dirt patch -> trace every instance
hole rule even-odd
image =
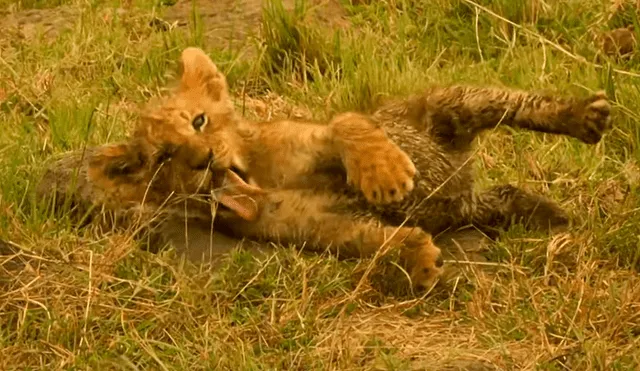
[[[174,23],[179,27],[186,27],[193,26],[194,14],[199,16],[205,30],[203,35],[207,41],[219,48],[225,48],[235,43],[245,43],[249,37],[256,36],[260,28],[263,15],[262,9],[266,2],[265,0],[195,0],[195,8],[192,0],[180,0],[174,5],[164,9],[164,20],[170,23]],[[345,11],[336,0],[311,0],[309,6],[313,19],[330,27],[344,27],[348,24]],[[294,10],[294,0],[283,0],[284,8],[289,11]]]
[[[162,9],[163,19],[170,25],[181,28],[192,27],[194,22],[194,13],[198,15],[202,25],[206,42],[219,48],[226,48],[232,45],[244,44],[250,36],[256,36],[262,21],[262,10],[266,0],[195,0],[195,13],[193,0],[181,0],[172,6],[168,6]],[[78,6],[65,5],[52,8],[19,10],[14,9],[0,10],[0,28],[11,35],[24,39],[30,40],[41,34],[45,39],[52,40],[63,31],[73,28],[82,13],[82,9]],[[309,4],[310,14],[315,20],[330,27],[344,27],[348,24],[345,11],[336,0],[311,0]],[[115,12],[119,15],[131,14],[134,9],[115,8],[117,9],[105,9],[101,16],[108,18]],[[290,11],[294,9],[294,0],[283,0],[284,8]],[[152,14],[148,14],[150,21],[154,19]]]
[[[72,28],[80,14],[79,9],[69,6],[61,6],[53,8],[37,9],[32,9],[14,12],[6,10],[0,12],[0,28],[11,36],[15,36],[22,39],[30,40],[36,37],[40,33],[45,39],[53,39],[63,30]]]

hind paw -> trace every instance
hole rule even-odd
[[[399,234],[403,240],[403,244],[408,248],[407,253],[404,255],[405,265],[408,269],[409,274],[411,278],[412,286],[419,291],[423,291],[431,288],[438,280],[444,271],[443,265],[444,265],[441,249],[434,244],[432,238],[423,233],[415,233],[412,228],[402,228]],[[409,234],[414,235],[407,238],[402,237],[403,234]]]
[[[582,108],[581,117],[581,122],[577,128],[575,135],[575,137],[588,144],[595,144],[599,142],[605,132],[609,130],[611,126],[610,121],[610,116],[611,106],[604,91],[600,91],[584,101],[585,106]]]

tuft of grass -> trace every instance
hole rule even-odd
[[[632,1],[616,10],[597,0],[525,1],[331,1],[333,11],[324,13],[318,2],[275,1],[266,6],[258,23],[239,18],[236,26],[260,28],[255,55],[209,42],[205,31],[211,29],[201,2],[191,2],[185,26],[151,27],[150,21],[181,6],[170,2],[48,1],[0,2],[25,24],[39,23],[37,14],[55,17],[57,9],[76,16],[54,35],[38,27],[22,36],[10,30],[0,43],[0,120],[3,124],[0,151],[0,369],[450,369],[461,368],[519,370],[624,370],[640,368],[640,195],[638,58],[619,61],[600,56],[592,35],[638,21]],[[381,294],[359,280],[367,262],[347,261],[300,252],[300,247],[276,246],[265,257],[237,248],[217,264],[186,262],[172,248],[150,253],[128,232],[73,227],[65,214],[55,214],[33,201],[33,187],[50,157],[72,149],[124,139],[137,116],[136,108],[159,93],[173,77],[179,52],[191,44],[204,47],[228,77],[240,111],[251,117],[289,116],[300,110],[321,120],[343,110],[369,110],[382,98],[415,92],[429,84],[461,83],[502,86],[584,96],[605,88],[614,101],[613,130],[596,146],[587,146],[572,139],[502,128],[478,140],[478,188],[509,182],[556,199],[574,216],[571,231],[556,235],[538,234],[515,227],[490,244],[486,262],[469,263],[460,278],[423,297]],[[317,17],[340,9],[344,27],[332,28]],[[209,11],[227,12],[228,2],[208,2]],[[0,26],[8,19],[0,13]]]
[[[309,13],[309,7],[305,1],[295,0],[293,10],[287,11],[282,0],[276,0],[266,4],[263,9],[263,17],[261,37],[258,43],[258,47],[261,51],[260,65],[263,72],[267,78],[285,85],[288,79],[293,79],[301,82],[312,81],[319,75],[323,75],[329,72],[332,67],[340,63],[340,38],[338,32],[331,41],[317,26],[313,27],[313,21]],[[280,80],[279,75],[285,77]]]

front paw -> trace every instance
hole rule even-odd
[[[588,144],[595,144],[599,142],[606,131],[610,129],[610,116],[611,106],[604,91],[600,91],[595,94],[584,101],[581,114],[581,120],[576,129],[575,137]]]
[[[416,169],[410,157],[386,136],[385,131],[365,115],[350,112],[341,114],[335,117],[330,124],[333,128],[337,140],[340,144],[348,183],[362,191],[368,201],[375,204],[385,204],[400,201],[414,188],[414,178],[416,174]]]
[[[383,143],[371,144],[364,143],[352,149],[347,157],[346,165],[347,183],[361,190],[367,200],[372,203],[385,204],[400,201],[415,188],[413,179],[416,174],[416,168],[408,155],[392,142],[388,141]]]

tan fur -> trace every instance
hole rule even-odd
[[[129,149],[162,147],[171,144],[174,151],[167,155],[175,165],[156,177],[163,185],[153,189],[158,198],[176,189],[198,193],[195,179],[209,178],[214,187],[219,185],[217,171],[233,167],[247,173],[252,182],[270,191],[259,201],[261,213],[256,221],[247,222],[232,213],[222,212],[215,217],[219,226],[237,236],[294,244],[318,251],[327,249],[346,257],[372,256],[391,235],[390,247],[399,247],[401,261],[417,287],[430,285],[442,273],[440,251],[431,241],[431,233],[471,223],[481,228],[507,227],[511,221],[521,220],[534,227],[547,228],[567,225],[568,217],[554,202],[510,186],[499,186],[482,193],[474,192],[471,161],[472,143],[478,134],[499,124],[539,131],[573,136],[587,143],[597,143],[609,126],[609,105],[603,93],[584,99],[543,96],[512,90],[458,86],[429,88],[422,94],[386,104],[371,114],[342,113],[326,124],[285,120],[257,123],[244,120],[233,113],[224,77],[201,49],[187,48],[181,55],[183,71],[179,90],[145,120],[130,141]],[[100,168],[87,181],[113,197],[111,180],[100,180]],[[189,130],[191,119],[204,112],[210,121],[201,134]],[[200,171],[191,160],[205,158],[210,154],[212,171]],[[148,181],[155,170],[148,166],[136,177]],[[154,151],[146,149],[142,153],[153,158]],[[189,214],[206,218],[200,210]],[[129,154],[120,159],[137,159]],[[407,227],[395,228],[407,220]],[[140,199],[139,188],[132,192]],[[90,198],[92,192],[80,192]]]

